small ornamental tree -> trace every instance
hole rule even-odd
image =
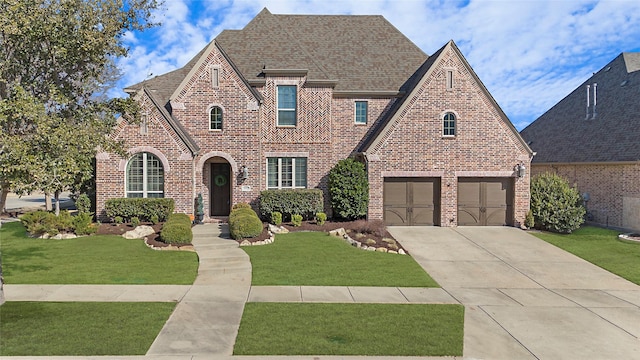
[[[558,175],[548,173],[534,176],[531,181],[531,209],[535,222],[535,228],[542,229],[560,233],[570,233],[574,230],[578,229],[584,221],[584,216],[586,212],[581,195],[576,187],[570,187],[566,179]]]
[[[331,170],[329,174],[329,191],[334,217],[341,218],[347,220],[353,220],[366,217],[369,200],[369,186],[368,179],[364,164],[351,158],[347,158],[338,162]]]

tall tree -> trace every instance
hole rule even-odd
[[[160,7],[159,0],[0,0],[0,147],[0,210],[4,209],[8,192],[28,193],[37,190],[52,194],[73,189],[80,182],[92,177],[92,160],[99,149],[121,152],[121,145],[107,136],[115,124],[117,114],[126,114],[137,117],[137,107],[131,99],[105,99],[103,95],[118,75],[115,59],[127,55],[128,49],[123,42],[127,31],[143,30],[155,25],[151,20],[153,11]]]

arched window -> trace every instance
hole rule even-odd
[[[160,198],[164,197],[164,172],[162,163],[160,159],[151,153],[144,152],[138,153],[131,157],[127,164],[126,177],[126,197],[131,198]]]
[[[223,122],[223,112],[221,108],[216,106],[210,109],[210,130],[222,130]]]
[[[455,136],[456,134],[456,119],[455,114],[449,112],[444,115],[443,122],[443,136]]]

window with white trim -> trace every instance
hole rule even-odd
[[[215,106],[210,109],[210,130],[222,130],[223,122],[223,110],[219,107]]]
[[[277,85],[277,126],[296,126],[297,120],[297,86],[293,85]]]
[[[272,157],[267,159],[267,189],[284,189],[307,188],[307,158],[299,157]]]
[[[164,198],[164,174],[162,162],[158,157],[150,153],[143,152],[133,155],[129,160],[126,169],[126,197],[131,198]]]
[[[356,101],[355,104],[355,123],[358,124],[367,124],[368,112],[368,102],[366,101]]]
[[[456,136],[456,117],[454,113],[449,112],[444,115],[443,120],[443,136],[452,137]]]

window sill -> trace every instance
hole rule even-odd
[[[442,139],[455,139],[456,137],[456,135],[444,135],[443,134]]]
[[[286,128],[290,129],[295,128],[298,126],[296,125],[276,125],[277,128]]]
[[[223,130],[221,129],[209,129],[209,132],[220,133],[222,133]]]
[[[357,122],[353,124],[356,126],[365,126],[368,124],[366,123],[357,123]]]

